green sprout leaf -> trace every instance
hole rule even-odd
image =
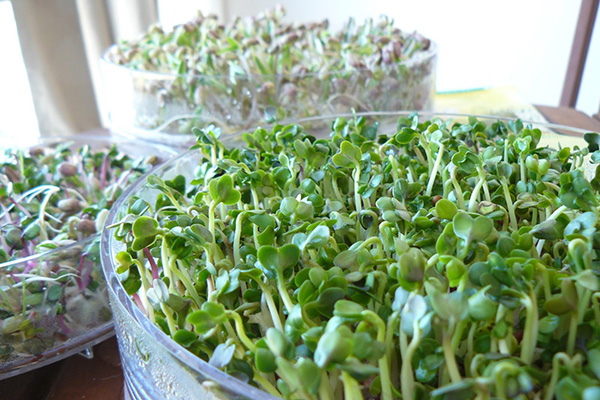
[[[226,205],[231,205],[235,204],[240,200],[241,196],[240,192],[234,188],[234,183],[232,177],[229,175],[222,175],[219,179],[215,180],[211,180],[209,186],[209,192],[211,197],[215,203],[223,203]]]
[[[150,217],[145,216],[141,216],[136,219],[132,226],[132,232],[135,238],[132,247],[133,251],[139,251],[153,244],[156,240],[156,236],[162,232],[158,227],[159,226],[158,222],[154,219]]]
[[[440,199],[436,204],[435,208],[437,213],[439,217],[445,219],[452,220],[456,214],[457,214],[458,210],[455,204],[450,201],[446,199]]]
[[[333,363],[341,363],[350,355],[352,347],[352,332],[345,325],[341,325],[336,329],[331,331],[325,332],[318,342],[317,347],[315,351],[314,360],[317,366],[321,368],[325,368]]]
[[[289,268],[295,266],[299,261],[301,253],[299,248],[294,244],[288,244],[278,248],[271,246],[263,246],[259,249],[257,254],[258,260],[264,268],[275,273],[278,271],[284,271]]]

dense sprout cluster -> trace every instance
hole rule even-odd
[[[59,341],[63,341],[77,332],[111,319],[99,262],[99,239],[96,233],[101,231],[110,207],[127,186],[149,170],[158,160],[157,156],[135,159],[119,151],[116,146],[97,151],[88,145],[76,147],[73,143],[63,142],[59,145],[34,147],[27,150],[12,148],[5,150],[0,166],[0,359],[3,364],[41,353]]]
[[[310,116],[354,108],[360,111],[378,110],[423,109],[431,106],[435,57],[435,51],[429,40],[416,33],[408,34],[394,26],[393,20],[383,17],[377,21],[370,19],[360,25],[350,18],[341,31],[330,30],[327,21],[299,24],[284,21],[284,9],[277,8],[248,19],[235,18],[225,26],[214,15],[204,16],[200,12],[196,18],[169,31],[154,25],[140,38],[119,43],[108,51],[105,57],[109,62],[136,70],[158,72],[156,77],[140,75],[135,89],[155,99],[158,106],[155,114],[148,112],[149,103],[140,104],[139,127],[154,128],[174,117],[192,114],[206,120],[215,120],[236,127],[266,119]],[[182,125],[182,132],[189,133],[189,127]]]
[[[486,125],[472,117],[465,124],[437,119],[423,121],[416,115],[399,119],[395,130],[378,133],[378,123],[360,116],[332,121],[330,139],[316,138],[298,125],[280,125],[244,134],[245,148],[226,148],[215,129],[195,130],[199,142],[195,147],[202,160],[189,182],[181,175],[167,181],[151,175],[147,183],[157,194],[151,202],[134,195],[127,206],[127,214],[113,228],[117,239],[126,245],[114,260],[124,286],[143,312],[174,340],[207,362],[276,396],[288,399],[547,399],[597,399],[600,395],[600,291],[598,195],[600,177],[586,179],[583,160],[592,152],[592,163],[600,159],[598,134],[585,134],[590,146],[556,149],[539,146],[542,132],[517,120]]]
[[[299,24],[284,21],[285,13],[281,7],[246,19],[237,17],[226,25],[222,24],[215,15],[204,16],[200,13],[192,20],[166,32],[159,25],[154,25],[140,38],[119,43],[113,56],[116,63],[141,70],[168,73],[213,75],[248,76],[264,75],[318,73],[369,68],[375,72],[377,68],[390,68],[402,61],[410,60],[414,55],[429,49],[430,41],[417,34],[407,34],[393,26],[393,21],[384,15],[377,23],[370,19],[360,26],[351,18],[340,32],[329,31],[328,21]]]

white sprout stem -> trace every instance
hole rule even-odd
[[[545,221],[554,220],[564,212],[567,208],[566,206],[562,205],[553,212]],[[541,253],[543,249],[545,243],[545,239],[539,239],[536,246],[537,253],[541,256]]]
[[[518,230],[517,218],[515,212],[510,193],[508,186],[507,180],[504,178],[502,180],[502,186],[505,198],[506,204],[507,202],[507,207],[509,214],[510,220],[510,224],[513,230],[516,231]]]
[[[10,286],[14,288],[19,288],[25,284],[38,281],[51,282],[55,282],[66,277],[75,277],[79,276],[77,274],[69,273],[64,274],[57,278],[53,278],[45,277],[34,274],[22,273],[17,274],[13,274],[12,276],[23,280]]]
[[[388,158],[392,166],[391,171],[394,181],[398,181],[399,180],[398,169],[398,164],[394,156],[390,155]],[[408,175],[410,176],[410,172]],[[413,178],[411,177],[410,177],[411,179]]]
[[[71,188],[65,188],[64,191],[65,189],[68,193],[77,197],[82,201],[87,204],[87,200],[77,191]]]
[[[521,156],[519,161],[520,173],[520,177],[522,182],[526,184],[527,182],[527,177],[526,170],[525,159],[522,157]]]
[[[275,327],[279,330],[283,332],[284,328],[279,315],[278,309],[275,303],[271,293],[268,287],[259,279],[254,279],[257,283],[262,291],[262,295],[266,302],[270,315]]]
[[[240,252],[241,236],[242,226],[243,212],[236,217],[235,227],[234,240],[233,248],[234,256],[234,264],[239,262],[239,263],[243,262]]]
[[[530,290],[530,296],[526,296],[521,300],[526,309],[526,315],[523,338],[521,345],[521,360],[525,363],[529,365],[533,362],[534,353],[536,348],[538,332],[538,312],[536,295],[533,290]]]
[[[280,295],[286,309],[287,309],[289,315],[293,311],[291,310],[295,307],[290,297],[286,287],[284,279],[282,275],[282,270],[281,273],[278,273],[277,278],[277,283]]]
[[[361,196],[359,192],[358,191],[359,187],[359,183],[361,171],[359,166],[358,165],[354,171],[354,198],[356,210],[359,214],[360,213],[362,209]]]
[[[173,272],[182,283],[183,283],[189,294],[196,303],[199,308],[203,302],[199,297],[195,289],[192,281],[185,271],[191,270],[188,268],[186,268],[182,265],[181,260],[176,260],[178,268],[173,268]]]
[[[413,400],[415,397],[415,389],[414,374],[412,366],[412,358],[421,341],[421,334],[418,320],[413,321],[413,337],[407,348],[405,356],[402,363],[401,372],[402,392],[403,400]]]
[[[484,178],[480,178],[473,190],[470,196],[469,200],[468,211],[471,212],[475,212],[476,210],[478,197],[484,182]]]
[[[48,191],[45,195],[40,207],[40,212],[38,218],[38,224],[41,228],[40,233],[42,240],[47,240],[48,238],[45,228],[46,223],[44,219],[45,214],[46,214],[45,210],[49,202],[51,197],[61,189],[57,187]]]
[[[450,177],[452,184],[454,188],[455,195],[457,202],[458,207],[461,209],[465,209],[465,202],[462,190],[456,179],[456,173],[457,167],[450,163],[451,172],[450,173]]]
[[[429,181],[426,190],[426,196],[431,196],[431,194],[439,168],[441,164],[445,148],[443,144],[440,144],[440,145],[436,159],[432,169]]]
[[[16,207],[16,203],[20,203],[25,199],[30,202],[30,198],[34,197],[41,193],[45,192],[46,190],[53,189],[61,189],[53,185],[42,185],[31,189],[27,191],[22,193],[18,199],[14,199],[14,203],[12,203],[7,207],[3,207],[2,213],[0,215],[0,219],[4,218],[5,216],[9,216],[9,212]]]

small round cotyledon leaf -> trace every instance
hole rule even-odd
[[[498,303],[493,300],[488,296],[486,294],[487,290],[491,287],[487,286],[479,291],[468,299],[469,314],[474,320],[479,321],[487,320],[495,316],[498,308]]]
[[[588,148],[590,152],[594,152],[598,150],[600,150],[600,135],[597,133],[593,132],[589,132],[584,134],[584,139],[588,144]]]
[[[408,291],[401,287],[398,287],[395,292],[394,299],[392,306],[392,310],[396,311],[400,311],[404,306],[408,300],[410,295]]]
[[[579,285],[593,292],[597,292],[600,291],[600,280],[594,271],[590,270],[585,270],[572,277]]]
[[[416,131],[414,129],[408,128],[404,127],[406,128],[402,128],[394,137],[394,140],[400,144],[404,145],[408,144],[414,139],[416,135]]]
[[[555,228],[556,220],[548,220],[539,224],[533,228],[530,232],[536,239],[553,240],[558,237],[558,233]]]
[[[458,212],[453,219],[453,226],[455,235],[461,238],[466,242],[470,242],[471,240],[482,241],[486,239],[492,232],[494,228],[492,220],[484,216],[479,216],[474,219],[466,213],[462,212]]]
[[[118,264],[117,271],[120,274],[125,272],[130,269],[129,268],[133,262],[133,260],[130,254],[125,251],[119,251],[115,257]]]
[[[269,328],[266,333],[266,342],[270,350],[274,354],[278,357],[282,357],[289,360],[293,359],[295,352],[295,348],[293,344],[289,338],[282,332],[275,328]]]
[[[540,319],[538,326],[539,327],[539,331],[544,334],[549,334],[555,331],[559,326],[560,321],[560,317],[559,317],[555,315],[548,315]]]
[[[155,235],[160,232],[158,228],[159,225],[157,221],[153,218],[145,216],[139,216],[135,221],[132,226],[132,231],[133,235],[137,238],[150,237]]]
[[[406,252],[401,255],[398,263],[400,267],[399,271],[401,278],[409,282],[415,282],[422,281],[427,261],[423,253],[420,249],[412,247]]]
[[[325,368],[333,363],[341,363],[350,355],[352,348],[352,333],[348,327],[344,325],[340,325],[337,329],[325,332],[318,342],[317,347],[315,351],[314,358],[315,363],[321,368]]]
[[[588,355],[589,365],[591,369],[597,378],[600,379],[600,351],[599,347],[594,349],[590,349]]]
[[[323,247],[328,242],[330,237],[330,233],[329,228],[325,225],[320,225],[315,228],[307,235],[304,233],[299,233],[295,235],[292,240],[292,243],[298,246],[301,251],[305,249],[317,249]]]
[[[296,364],[296,370],[300,384],[304,388],[310,393],[314,395],[317,393],[321,382],[321,372],[320,368],[316,365],[314,361],[309,358],[305,357],[301,357]]]
[[[256,367],[260,372],[267,373],[275,372],[277,368],[276,360],[276,356],[270,350],[262,348],[257,348],[255,355],[255,363]]]
[[[222,304],[210,301],[212,302],[205,302],[202,306],[202,310],[208,313],[212,319],[218,323],[224,322],[226,318],[226,313],[225,308]]]
[[[427,311],[427,307],[426,303],[424,299],[421,295],[415,295],[408,300],[406,304],[401,313],[401,328],[408,336],[412,337],[414,334],[414,323],[417,322],[418,323],[425,315]]]
[[[483,241],[487,239],[494,229],[492,220],[484,216],[479,216],[473,220],[473,226],[471,235],[473,240],[478,241]]]
[[[465,241],[469,241],[473,227],[473,219],[467,214],[463,212],[458,212],[453,219],[453,226],[455,235],[464,240]]]
[[[569,376],[565,376],[557,383],[555,395],[557,400],[567,400],[578,399],[582,398],[582,388]]]
[[[235,350],[235,344],[231,343],[232,344],[220,343],[215,349],[212,355],[209,360],[209,364],[217,368],[222,368],[228,365],[232,361]]]
[[[241,198],[241,193],[236,189],[235,189],[233,180],[230,175],[223,175],[217,180],[211,180],[209,186],[209,193],[211,197],[215,203],[223,203],[227,205],[232,205],[237,203]]]
[[[295,198],[291,197],[287,197],[282,200],[282,201],[280,205],[280,211],[285,215],[289,217],[290,216],[295,212],[298,205],[298,200]]]
[[[207,332],[215,326],[217,325],[209,313],[203,310],[198,310],[186,316],[187,321],[195,327],[196,332],[202,334]]]
[[[339,167],[346,167],[350,165],[358,166],[362,157],[362,153],[359,147],[355,146],[351,142],[347,141],[343,141],[340,146],[339,152],[335,154],[332,158],[333,163]]]
[[[179,329],[181,330],[176,331],[174,335],[173,334],[173,339],[178,343],[185,347],[189,347],[197,338],[196,334],[190,331],[183,329]]]
[[[268,270],[275,272],[279,271],[284,271],[287,269],[296,265],[300,259],[301,253],[299,247],[294,244],[287,244],[278,248],[271,246],[263,246],[258,250],[257,257],[262,266]]]
[[[159,226],[158,222],[153,218],[145,216],[141,216],[136,219],[132,226],[132,232],[135,238],[132,245],[132,250],[139,251],[151,245],[155,242],[157,235],[163,231],[157,227]]]
[[[334,310],[334,315],[351,321],[358,321],[363,319],[362,313],[365,309],[360,305],[355,303],[347,300],[340,300],[335,303]]]
[[[450,201],[446,199],[440,199],[435,206],[436,211],[439,217],[445,219],[452,220],[457,213],[458,209],[456,205]]]
[[[600,385],[598,386],[591,386],[584,389],[582,395],[582,400],[592,400],[599,399],[600,397]]]

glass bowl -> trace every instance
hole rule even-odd
[[[102,265],[107,281],[111,307],[113,311],[116,332],[124,374],[126,396],[132,399],[255,399],[268,400],[276,398],[255,387],[249,385],[213,367],[175,342],[145,316],[124,289],[116,272],[117,263],[115,257],[124,245],[116,240],[112,231],[105,230],[102,237],[101,248]],[[180,155],[151,172],[165,181],[182,174],[188,182],[192,177],[201,157],[193,149]],[[584,145],[583,135],[586,131],[581,129],[552,124],[545,124],[524,122],[544,131],[544,143],[551,146],[566,145]],[[107,223],[112,224],[121,220],[126,214],[131,197],[135,195],[152,203],[156,198],[158,191],[150,187],[143,178],[139,180],[119,200],[111,210]],[[339,116],[351,118],[352,114],[311,118],[297,121],[305,127],[310,126],[309,131],[315,137],[325,137],[330,130],[332,121]],[[375,112],[357,115],[377,119],[381,132],[395,132],[397,118],[410,116],[410,112]],[[465,123],[469,116],[463,115],[421,112],[419,116],[426,119],[437,117]],[[500,120],[506,122],[516,120],[512,118],[485,116],[476,116],[481,122],[490,123]],[[230,136],[227,145],[238,146],[241,134]]]
[[[56,248],[36,253],[0,264],[0,380],[24,373],[80,352],[86,356],[92,356],[91,347],[114,334],[112,318],[108,302],[105,280],[100,268],[99,246],[100,232],[79,240],[62,241]],[[80,135],[69,137],[40,138],[34,143],[21,143],[15,148],[51,148],[67,146],[73,150],[88,144],[92,150],[108,149],[114,145],[122,152],[133,157],[153,155],[164,161],[176,154],[172,149],[156,144],[138,143],[124,137]],[[2,224],[8,224],[2,211]],[[123,190],[128,185],[126,178]]]
[[[193,126],[201,127],[211,124],[220,127],[223,133],[230,134],[264,122],[270,119],[296,119],[320,115],[348,112],[353,109],[357,112],[411,110],[433,110],[433,101],[435,93],[435,78],[438,49],[431,41],[428,49],[415,53],[412,58],[389,67],[381,68],[377,76],[367,69],[299,74],[265,75],[254,75],[231,78],[227,75],[214,75],[172,74],[139,70],[117,64],[115,60],[115,45],[108,49],[101,58],[100,65],[103,81],[102,98],[110,129],[123,134],[158,142],[187,147],[194,139],[190,133]],[[285,115],[279,115],[284,109]]]

